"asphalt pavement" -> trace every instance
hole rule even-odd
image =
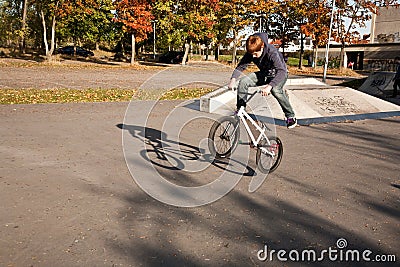
[[[283,142],[284,152],[282,162],[276,171],[268,175],[259,188],[254,193],[249,193],[249,184],[259,173],[255,165],[255,149],[249,147],[243,135],[232,161],[212,161],[204,141],[214,120],[221,115],[199,112],[199,100],[184,101],[143,101],[112,103],[82,103],[15,105],[0,105],[0,184],[0,266],[310,266],[398,266],[400,254],[399,246],[400,146],[400,117],[393,116],[377,119],[366,119],[303,125],[290,130],[279,124],[273,126]],[[43,77],[39,75],[55,68],[32,69],[29,73],[33,80],[3,78],[0,83],[0,88],[50,88],[59,80],[60,88],[80,88],[102,84],[107,88],[127,88],[139,84],[149,90],[158,88],[174,76],[180,79],[167,84],[170,88],[194,82],[199,86],[223,84],[230,71],[215,65],[210,72],[202,65],[195,71],[187,67],[179,72],[137,72],[129,70],[90,69],[66,70],[70,74],[76,74],[77,80],[72,80],[57,70]],[[155,194],[146,185],[160,185],[151,179],[155,173],[168,184],[184,188],[208,186],[226,173],[236,182],[230,191],[222,194],[220,198],[207,204],[190,207],[181,207],[163,202],[163,197],[176,192],[163,188]],[[1,67],[0,77],[20,77],[28,68]],[[174,195],[179,199],[194,195]],[[239,151],[248,151],[242,156]]]
[[[21,105],[0,105],[1,158],[0,266],[268,266],[295,266],[304,265],[327,266],[383,266],[375,262],[343,258],[349,250],[353,253],[367,251],[367,259],[387,259],[385,266],[397,266],[400,253],[398,245],[399,235],[400,154],[399,117],[341,123],[333,123],[296,127],[293,131],[277,125],[277,134],[284,143],[284,155],[280,167],[267,178],[256,192],[248,193],[248,183],[255,171],[253,149],[250,154],[245,173],[237,174],[241,179],[231,192],[213,203],[193,208],[176,207],[162,203],[144,192],[132,178],[141,174],[128,169],[123,151],[122,135],[128,141],[146,137],[152,144],[147,143],[147,156],[161,175],[169,181],[184,186],[198,186],[214,179],[223,165],[209,165],[205,171],[189,172],[175,168],[165,155],[159,146],[161,137],[168,135],[163,130],[163,122],[181,101],[161,101],[151,111],[149,125],[128,125],[124,119],[129,103],[85,103]],[[196,150],[196,140],[206,137],[212,121],[200,118],[189,123],[181,131],[180,140],[186,148]],[[153,102],[143,101],[130,104],[138,115],[153,106]],[[296,252],[314,251],[319,256],[313,261],[295,259]],[[270,257],[263,261],[261,250],[267,250]],[[277,255],[278,249],[286,252],[280,259]],[[199,112],[187,107],[188,112]],[[325,252],[331,250],[331,257]]]

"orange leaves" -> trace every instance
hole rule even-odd
[[[75,14],[75,15],[79,13],[82,14],[92,15],[93,13],[93,8],[97,8],[100,6],[98,2],[99,1],[91,0],[65,0],[63,1],[59,1],[58,9],[56,11],[58,16],[62,18],[71,15]]]
[[[128,32],[135,33],[138,42],[147,38],[147,33],[153,31],[151,21],[153,17],[150,4],[146,1],[142,0],[121,0],[115,2],[115,6],[117,13],[116,21],[124,24],[123,29]]]
[[[250,6],[250,10],[255,13],[259,14],[262,13],[266,14],[271,12],[274,8],[278,6],[278,2],[277,1],[261,0],[262,1],[257,1],[257,4],[253,5]]]

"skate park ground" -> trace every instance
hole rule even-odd
[[[304,265],[327,266],[396,266],[398,259],[400,178],[399,173],[399,116],[387,116],[377,119],[348,120],[340,122],[314,123],[289,130],[277,124],[277,133],[284,143],[284,157],[278,169],[270,175],[256,192],[250,194],[247,189],[251,177],[244,175],[236,187],[224,197],[213,203],[195,208],[182,208],[164,204],[147,195],[135,182],[127,167],[123,152],[122,135],[131,125],[122,125],[129,102],[115,103],[83,103],[16,105],[1,105],[1,160],[0,259],[0,266],[275,266],[295,266]],[[343,249],[363,251],[370,250],[372,262],[331,260],[326,256],[323,261],[279,261],[275,254],[272,262],[258,260],[257,253],[267,245],[269,249],[290,251],[312,249],[318,252],[338,245],[339,240],[348,242]],[[158,166],[158,171],[171,180],[189,184],[200,184],[213,178],[171,169],[166,161]],[[154,124],[160,126],[163,120],[181,101],[162,101],[157,103],[157,112],[152,114]],[[202,122],[202,127],[192,127],[185,132],[188,144],[192,135],[207,136],[211,121]],[[131,105],[139,113],[155,103],[149,101],[136,101]],[[130,71],[118,84],[129,83],[128,77],[137,82]],[[250,156],[249,170],[255,170],[253,154]],[[2,83],[14,73],[7,68],[7,77],[2,77]],[[144,80],[149,73],[144,72],[137,76]],[[187,112],[200,113],[197,109],[186,108]],[[378,264],[377,259],[393,260]],[[88,82],[93,78],[89,74],[83,81]],[[153,128],[162,135],[161,126]],[[114,83],[108,80],[104,77],[103,84]],[[105,77],[104,73],[97,71],[96,75]],[[396,255],[396,263],[389,255]],[[216,84],[222,73],[217,73]],[[46,71],[49,75],[60,76]]]

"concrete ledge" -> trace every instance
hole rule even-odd
[[[227,86],[225,86],[216,90],[205,95],[200,98],[200,111],[211,113],[230,102],[236,99],[236,91],[234,91],[230,90]]]
[[[327,86],[327,84],[320,81],[314,78],[295,78],[291,79],[288,79],[285,85],[285,86],[302,85],[322,85]]]

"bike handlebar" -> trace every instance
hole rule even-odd
[[[258,88],[262,87],[260,86],[256,87],[249,87],[249,90],[253,89],[251,88],[256,89],[254,92],[250,93],[249,92],[245,93],[240,93],[244,95],[248,95],[250,96],[247,100],[246,102],[249,102],[257,93],[261,93],[262,91],[263,90],[259,89]],[[230,90],[235,91],[237,90],[237,87],[235,87]],[[229,87],[228,88],[229,90]]]
[[[241,93],[244,94],[251,95],[255,95],[257,93],[261,93],[262,91],[261,89],[257,89],[252,93],[247,93],[249,92],[245,93]],[[237,90],[237,87],[234,87],[230,90],[235,91]],[[257,87],[249,87],[249,89],[262,87],[260,86]],[[229,90],[229,87],[228,88]]]

